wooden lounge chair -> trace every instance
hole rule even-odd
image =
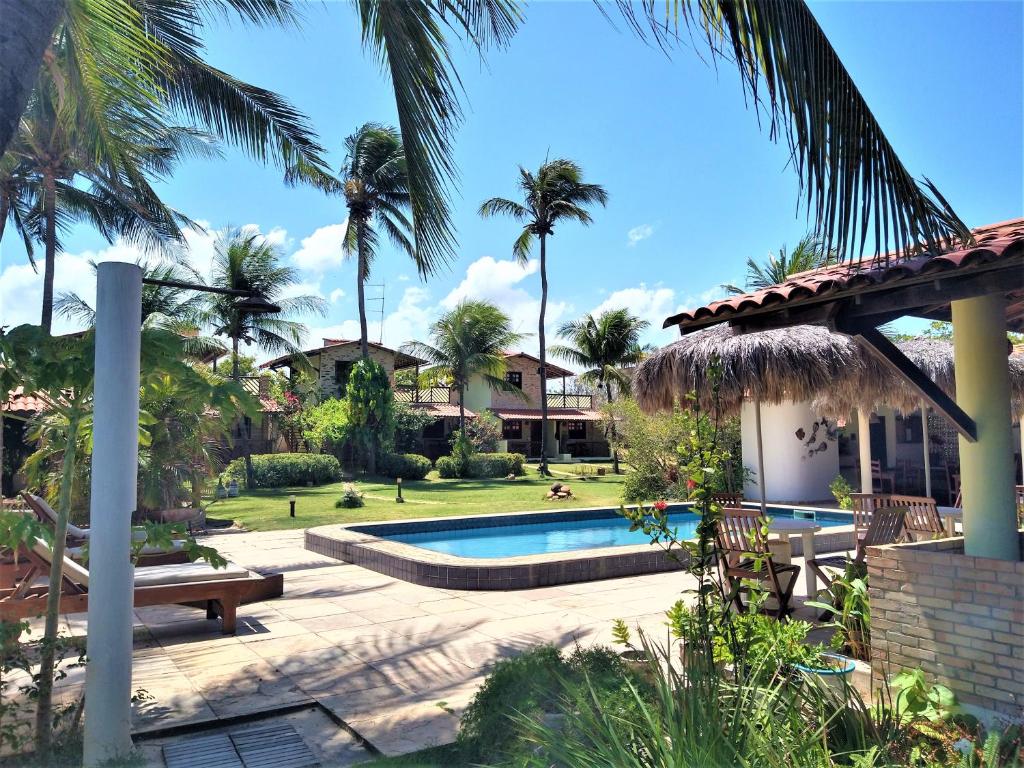
[[[183,548],[183,542],[177,540],[172,549],[165,549],[148,545],[143,545],[136,566],[143,567],[189,562]],[[84,548],[91,533],[90,529],[78,527],[69,522],[66,543],[68,556],[77,561],[83,560]],[[56,527],[57,513],[43,498],[23,491],[22,497],[29,508],[42,523]],[[144,540],[145,532],[137,529],[133,534],[139,542]]]
[[[858,542],[862,540],[875,512],[887,508],[902,508],[907,510],[905,532],[908,538],[915,540],[930,539],[943,535],[944,531],[934,498],[891,494],[850,494],[853,501],[854,523]]]
[[[134,607],[178,604],[204,608],[208,619],[222,618],[223,634],[234,634],[236,630],[236,612],[240,604],[277,597],[283,593],[283,575],[277,574],[264,578],[232,563],[218,570],[203,562],[146,567],[135,571]],[[40,577],[48,577],[52,564],[52,549],[40,538],[29,548],[21,548],[17,557],[25,559],[29,567],[13,588],[0,589],[0,620],[9,621],[39,616],[45,612],[48,584],[38,584]],[[59,606],[62,613],[86,612],[88,605],[89,571],[66,556],[62,564],[62,592]]]
[[[814,558],[806,561],[806,564],[825,585],[826,589],[830,587],[836,575],[829,575],[825,569],[843,573],[850,563],[864,563],[867,547],[896,543],[904,537],[907,509],[891,507],[878,509],[874,514],[864,537],[858,541],[855,557],[852,561],[845,555],[835,555]]]
[[[729,599],[740,613],[748,608],[741,597],[751,589],[744,581],[754,581],[776,601],[776,607],[765,610],[783,619],[792,612],[791,599],[801,566],[775,562],[764,532],[766,521],[759,511],[739,508],[725,508],[717,524],[716,537],[723,580],[729,587]]]

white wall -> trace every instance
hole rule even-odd
[[[777,405],[761,404],[761,416],[767,500],[785,502],[818,501],[832,499],[828,485],[839,472],[838,442],[827,440],[828,450],[809,456],[807,446],[794,435],[801,427],[809,437],[817,417],[807,402],[791,403]],[[758,473],[755,409],[752,401],[746,401],[741,414],[742,449],[744,464],[753,474],[753,479],[745,484],[744,495],[748,500],[759,500],[761,494]],[[825,439],[823,431],[819,430],[820,441]]]

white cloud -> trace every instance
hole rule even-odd
[[[662,324],[665,318],[675,311],[676,298],[674,290],[660,285],[649,287],[643,282],[637,286],[618,290],[611,293],[599,304],[590,311],[595,316],[610,310],[625,308],[638,317],[649,322],[650,326],[644,340],[651,343],[665,343],[669,340],[662,330]]]
[[[495,304],[510,316],[514,330],[529,335],[520,346],[526,351],[537,352],[536,334],[540,308],[540,298],[519,285],[525,279],[539,270],[538,260],[530,260],[524,265],[512,260],[497,260],[490,256],[479,258],[468,266],[465,278],[439,303],[446,309],[451,309],[463,299],[486,300]],[[569,302],[553,301],[549,298],[546,315],[546,327],[549,332],[573,309]]]
[[[403,273],[403,274],[398,275],[397,280],[401,282],[408,282],[410,279],[409,275]]]
[[[642,224],[632,228],[627,232],[628,244],[632,248],[638,243],[643,240],[650,238],[654,232],[654,226],[650,224]]]
[[[344,258],[342,247],[343,236],[347,226],[347,222],[339,224],[326,225],[315,230],[312,234],[301,241],[301,248],[292,255],[291,259],[299,268],[321,274],[330,269],[340,266]]]
[[[332,304],[336,304],[342,300],[346,295],[345,291],[340,288],[336,288],[329,294],[329,299]]]
[[[383,335],[379,319],[375,321],[368,317],[368,339],[375,342],[381,339],[386,346],[397,348],[406,342],[412,340],[423,340],[427,338],[429,326],[440,312],[440,307],[429,304],[430,294],[425,288],[418,286],[410,286],[405,289],[396,309],[384,318]],[[328,326],[311,327],[307,335],[307,346],[319,345],[323,338],[346,339],[357,339],[361,336],[358,319],[347,319],[342,322]]]

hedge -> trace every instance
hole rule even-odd
[[[410,453],[411,454],[389,454],[382,457],[378,464],[378,471],[382,476],[394,478],[400,477],[406,480],[423,480],[432,468],[431,460],[424,456]]]
[[[524,474],[525,455],[518,453],[479,453],[471,456],[468,460],[468,466],[464,477],[475,478],[493,478],[504,477],[510,474],[519,475]],[[453,478],[460,477],[460,464],[456,458],[451,456],[445,456],[438,459],[435,465],[441,478]]]
[[[328,454],[301,454],[279,453],[279,454],[252,455],[254,487],[261,488],[283,487],[288,486],[319,485],[340,480],[342,475],[340,463],[336,457]],[[228,479],[234,478],[243,485],[246,478],[244,458],[237,458],[230,463],[224,472]]]

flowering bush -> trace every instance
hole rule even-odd
[[[363,493],[358,490],[354,483],[345,483],[343,495],[335,502],[335,508],[358,508],[364,506],[364,502]]]

